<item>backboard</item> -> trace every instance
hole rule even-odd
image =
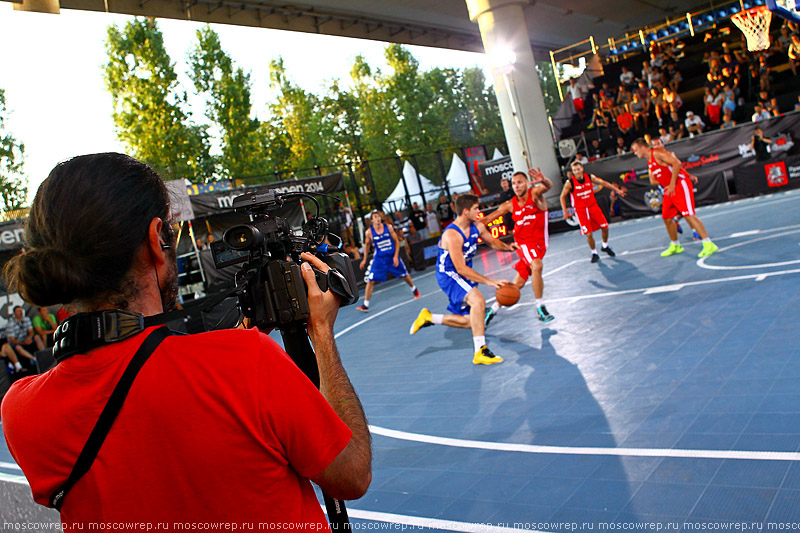
[[[790,21],[800,24],[800,0],[766,0],[766,3],[769,9],[774,13]]]

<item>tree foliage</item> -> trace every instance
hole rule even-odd
[[[189,56],[190,76],[198,93],[205,95],[207,102],[206,116],[220,131],[222,153],[218,160],[220,174],[226,177],[247,177],[262,174],[270,167],[264,142],[264,133],[258,120],[251,116],[252,110],[250,75],[234,65],[232,60],[222,48],[219,37],[208,25],[197,31],[197,41]]]
[[[2,210],[8,211],[22,208],[26,203],[28,187],[27,180],[23,174],[24,156],[24,144],[18,141],[12,134],[7,131],[7,110],[4,90],[0,88],[0,199],[2,199]]]
[[[108,28],[106,47],[108,61],[105,67],[105,84],[113,99],[113,117],[118,137],[132,152],[134,156],[150,164],[169,179],[187,178],[193,181],[205,181],[214,174],[214,163],[209,154],[209,143],[206,129],[193,123],[185,110],[187,97],[185,92],[180,89],[174,66],[164,46],[163,37],[155,20],[137,18],[127,23],[122,30],[113,25]]]
[[[154,20],[136,19],[122,30],[110,26],[107,47],[106,83],[114,98],[114,117],[119,138],[139,156],[162,170],[169,169],[173,177],[187,177],[194,181],[220,177],[243,179],[248,183],[271,181],[273,175],[302,177],[320,171],[344,170],[352,163],[359,185],[372,185],[362,163],[369,160],[379,202],[395,187],[399,176],[398,156],[499,141],[504,138],[496,100],[480,69],[434,69],[424,72],[408,48],[394,44],[386,45],[387,73],[373,68],[360,56],[355,59],[349,80],[332,80],[317,95],[297,85],[290,77],[281,57],[270,61],[270,88],[275,97],[264,110],[253,110],[250,75],[235,64],[223,48],[217,33],[207,26],[197,32],[197,39],[189,53],[189,73],[194,91],[206,100],[205,115],[210,124],[201,127],[192,123],[186,109],[186,94],[180,90],[174,68],[164,48],[162,37]],[[439,161],[433,156],[419,156],[419,172],[440,182]],[[214,138],[222,153],[216,157],[209,156],[209,138]]]

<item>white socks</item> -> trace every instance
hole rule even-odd
[[[491,309],[492,312],[497,313],[499,310],[501,306],[496,302],[492,304]]]
[[[677,246],[679,245],[679,241],[675,240],[670,242],[672,243],[672,244]]]
[[[410,289],[412,293],[413,293],[416,289],[415,285],[412,285]]]
[[[536,303],[537,307],[542,307],[544,304],[542,299],[536,299]]]
[[[604,241],[603,243],[602,241],[602,248],[604,249],[608,248],[608,243]]]
[[[431,314],[432,323],[436,325],[440,325],[443,323],[443,319],[444,315],[442,314]]]
[[[369,307],[369,300],[365,299],[364,302],[364,307]]]
[[[20,371],[24,368],[22,366],[19,362],[15,362],[17,363],[14,363],[14,367],[16,371]]]
[[[485,340],[485,336],[474,336],[473,339],[475,352],[479,351],[486,343]]]

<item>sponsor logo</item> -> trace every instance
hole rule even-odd
[[[644,200],[646,205],[654,212],[659,212],[661,208],[662,202],[662,194],[656,189],[651,189],[644,194]]]
[[[711,154],[707,156],[700,156],[693,154],[687,158],[687,161],[682,165],[684,169],[688,170],[691,169],[719,162],[719,154]]]
[[[774,139],[772,144],[769,146],[770,152],[774,154],[776,153],[789,151],[794,145],[793,141],[788,133],[781,133]]]
[[[24,228],[16,228],[12,230],[5,230],[0,233],[0,244],[9,245],[22,244],[22,236],[24,233]]]
[[[788,182],[787,168],[784,162],[776,162],[778,163],[767,164],[764,166],[767,182],[770,187],[778,187],[786,185]]]
[[[490,175],[498,173],[503,173],[506,171],[513,170],[512,162],[510,160],[503,163],[494,165],[488,166],[484,168],[484,172],[486,175]]]

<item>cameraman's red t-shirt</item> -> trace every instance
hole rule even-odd
[[[226,330],[188,336],[166,338],[140,371],[119,414],[92,467],[65,498],[61,516],[63,523],[149,523],[166,530],[232,523],[284,523],[303,531],[328,527],[308,478],[318,475],[346,446],[352,434],[317,390],[273,340],[254,330]],[[65,360],[48,373],[16,381],[2,403],[3,430],[10,450],[29,481],[36,501],[46,505],[53,491],[65,481],[119,378],[150,329],[134,338]]]

